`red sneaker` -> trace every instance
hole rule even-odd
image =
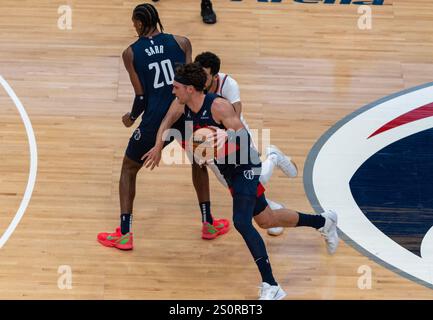
[[[210,240],[215,238],[228,232],[229,230],[229,221],[225,219],[213,219],[213,224],[207,223],[208,222],[203,223],[202,232],[202,239]]]
[[[97,238],[98,242],[107,247],[113,247],[117,248],[121,250],[132,250],[133,248],[133,233],[130,232],[126,234],[122,235],[120,227],[117,227],[115,232],[113,233],[98,233]]]

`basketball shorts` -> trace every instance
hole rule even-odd
[[[239,195],[249,196],[254,197],[256,202],[253,214],[255,216],[261,213],[268,205],[265,195],[265,189],[263,185],[259,182],[260,176],[260,172],[256,166],[256,170],[250,166],[246,166],[242,165],[236,169],[229,179],[226,178],[227,183],[232,196]]]
[[[154,147],[158,130],[160,128],[149,128],[142,125],[142,122],[136,129],[133,133],[129,140],[127,148],[125,152],[126,156],[137,163],[141,163],[145,162],[141,158],[150,150]],[[170,129],[174,129],[170,135],[170,139],[164,143],[164,147],[169,144],[176,139],[181,145],[184,145],[185,133],[185,121],[183,115]]]

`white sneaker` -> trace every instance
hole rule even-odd
[[[283,172],[286,176],[293,178],[297,176],[298,174],[298,170],[296,164],[292,161],[290,157],[285,155],[279,148],[273,145],[269,145],[266,149],[266,157],[268,157],[272,154],[275,154],[277,163],[276,164]]]
[[[325,211],[321,214],[325,219],[325,225],[321,228],[317,230],[322,234],[325,239],[327,246],[327,250],[330,255],[334,254],[337,249],[339,241],[339,237],[337,231],[337,226],[338,218],[336,213],[332,210]]]
[[[271,285],[265,282],[263,282],[261,286],[259,288],[259,300],[280,300],[284,298],[287,294],[286,293],[279,285],[275,286],[271,286]]]
[[[273,228],[269,228],[267,229],[267,233],[272,236],[277,236],[281,235],[284,231],[284,227],[275,227]]]

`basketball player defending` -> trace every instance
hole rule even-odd
[[[195,57],[194,62],[198,62],[205,70],[207,77],[205,89],[208,93],[215,93],[229,101],[233,106],[242,123],[252,137],[250,130],[242,114],[242,105],[240,97],[240,91],[238,83],[230,76],[221,72],[220,71],[221,60],[217,55],[211,52],[203,52]],[[278,148],[275,146],[271,145],[266,148],[266,158],[262,164],[262,169],[260,177],[260,181],[264,186],[269,181],[273,173],[275,165],[288,177],[293,178],[297,176],[298,172],[296,164]],[[213,163],[209,163],[208,165],[218,179],[220,183],[227,187],[225,180]],[[268,234],[276,236],[282,234],[285,229],[281,227],[276,227],[267,229]],[[267,199],[269,206],[273,209],[282,209],[283,205]]]
[[[273,210],[269,207],[264,194],[264,188],[259,181],[261,164],[257,151],[251,143],[251,138],[229,101],[211,93],[205,94],[203,90],[207,77],[201,65],[196,62],[181,66],[177,69],[173,85],[173,92],[180,103],[186,106],[177,105],[176,116],[164,119],[161,124],[161,128],[165,131],[170,128],[172,122],[182,119],[193,128],[214,127],[225,133],[226,150],[237,150],[235,155],[231,154],[215,159],[215,163],[230,189],[233,199],[233,222],[236,229],[242,236],[256,263],[262,278],[262,282],[259,299],[268,300],[278,300],[283,298],[287,295],[274,278],[263,239],[253,225],[252,218],[261,228],[280,227],[313,227],[323,234],[326,240],[328,253],[332,254],[336,251],[339,240],[337,232],[337,214],[333,211],[326,211],[319,215],[301,213],[285,208]],[[158,138],[154,147],[148,154],[157,152],[161,153],[164,143],[163,139]],[[152,156],[150,162],[160,158]],[[152,162],[152,167],[158,164]],[[210,137],[212,142],[214,137]]]
[[[133,233],[131,232],[133,203],[135,195],[137,173],[143,166],[142,156],[154,146],[160,124],[174,98],[172,92],[175,64],[181,64],[191,62],[191,56],[192,50],[190,42],[187,38],[164,33],[157,11],[153,5],[146,3],[137,6],[133,11],[132,20],[138,35],[139,39],[123,52],[123,59],[125,67],[129,74],[136,95],[134,101],[131,112],[124,115],[122,121],[126,127],[132,126],[137,118],[144,112],[141,123],[130,138],[123,161],[119,186],[120,206],[121,212],[120,225],[114,233],[98,233],[97,240],[104,246],[113,247],[123,250],[129,250],[133,248]],[[184,127],[184,121],[179,121],[172,126],[183,133]],[[215,221],[224,228],[228,227],[228,220],[221,219]]]

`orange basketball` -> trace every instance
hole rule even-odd
[[[193,147],[194,157],[198,163],[213,159],[217,154],[217,142],[215,138],[213,141],[207,141],[207,136],[211,134],[216,132],[215,128],[207,127],[201,128],[193,132]]]

